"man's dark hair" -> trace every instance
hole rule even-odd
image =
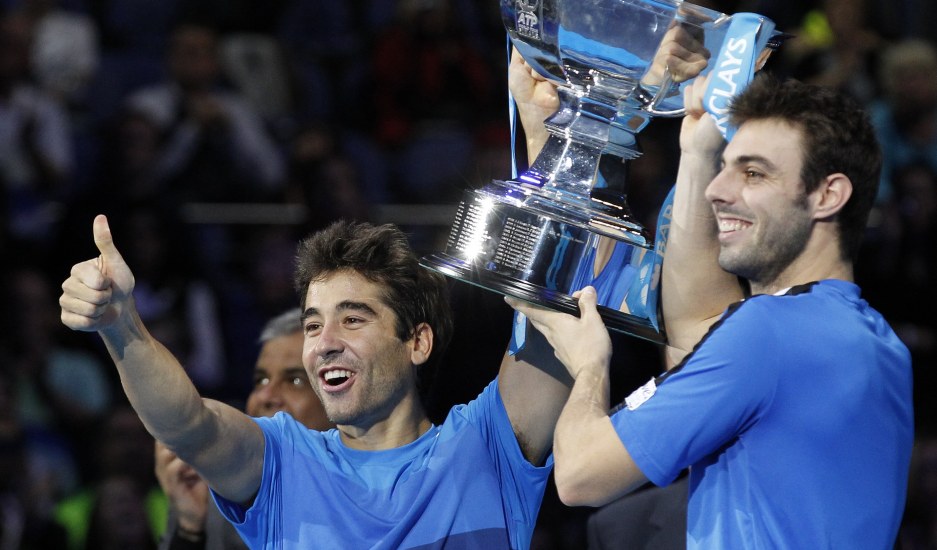
[[[432,352],[426,363],[418,369],[418,387],[424,406],[439,360],[450,340],[453,330],[453,322],[445,277],[421,267],[404,233],[391,224],[376,226],[368,223],[340,220],[306,238],[298,245],[294,283],[304,309],[308,285],[339,271],[350,270],[377,284],[383,289],[382,300],[396,315],[396,335],[403,341],[411,338],[417,325],[424,322],[432,328],[434,340]]]
[[[859,103],[849,97],[830,88],[809,85],[793,80],[782,81],[763,72],[731,103],[730,114],[732,124],[739,126],[751,120],[778,119],[786,122],[801,131],[803,162],[801,177],[807,193],[813,192],[827,175],[841,172],[851,180],[853,188],[852,195],[838,215],[840,240],[843,259],[855,261],[871,209],[877,193],[882,162],[881,149],[868,116]]]

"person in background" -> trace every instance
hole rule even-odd
[[[16,11],[0,14],[0,206],[3,210],[3,225],[11,237],[30,243],[46,243],[52,237],[54,228],[49,210],[49,202],[66,198],[72,182],[75,160],[74,148],[71,139],[71,125],[65,104],[32,83],[31,50],[33,42],[33,24],[26,14]]]
[[[164,191],[172,194],[179,201],[214,201],[261,200],[282,189],[285,176],[285,162],[275,142],[265,127],[261,117],[243,96],[223,85],[218,39],[217,33],[210,27],[192,22],[183,22],[176,26],[170,36],[167,54],[168,80],[136,90],[126,98],[124,105],[126,111],[144,116],[158,127],[163,138],[158,160],[153,170],[153,176]]]

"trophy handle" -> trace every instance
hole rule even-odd
[[[658,91],[649,102],[643,106],[643,110],[654,116],[671,117],[677,117],[685,115],[686,111],[685,107],[683,108],[671,110],[662,110],[658,109],[659,105],[664,101],[668,95],[671,87],[673,83],[673,79],[669,71],[665,71]]]
[[[669,71],[664,71],[661,83],[657,92],[653,94],[639,82],[635,86],[634,96],[641,104],[641,110],[654,116],[669,117],[677,117],[685,115],[685,108],[670,110],[662,110],[657,107],[667,98],[673,83],[673,78]]]

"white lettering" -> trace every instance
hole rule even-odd
[[[748,41],[746,38],[733,38],[728,38],[726,49],[729,51],[736,52],[740,54],[744,53],[747,49]]]
[[[538,20],[535,14],[529,13],[523,13],[518,14],[518,24],[522,26],[528,27],[532,27],[536,25]]]
[[[727,51],[725,53],[725,58],[720,61],[719,68],[724,68],[728,66],[733,65],[741,67],[742,63],[742,58],[740,57],[737,58],[732,56],[731,52]]]
[[[727,69],[729,70],[719,71],[717,74],[718,79],[725,83],[728,88],[727,92],[729,97],[734,96],[737,90],[738,84],[737,86],[736,78],[740,73],[740,69]]]
[[[517,31],[520,35],[539,40],[540,39],[540,35],[538,26],[539,20],[535,14],[527,12],[519,12],[517,15]]]

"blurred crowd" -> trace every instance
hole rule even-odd
[[[153,443],[124,399],[99,339],[67,331],[58,320],[58,287],[72,264],[95,255],[90,223],[96,213],[107,213],[118,245],[135,273],[137,305],[151,331],[175,353],[204,395],[239,404],[249,392],[258,332],[268,318],[297,304],[291,278],[294,244],[306,233],[341,217],[400,224],[412,235],[418,252],[439,251],[448,231],[444,215],[465,190],[511,175],[512,145],[508,115],[506,39],[497,2],[470,0],[0,0],[0,292],[5,292],[0,334],[0,549],[151,549],[165,521],[165,502],[153,474]],[[914,355],[917,443],[901,548],[937,548],[937,409],[934,398],[937,351],[937,245],[937,69],[937,4],[930,0],[726,0],[696,2],[727,12],[752,11],[769,16],[792,36],[768,63],[772,72],[843,89],[867,104],[881,138],[886,160],[878,200],[856,269],[866,299],[887,317]],[[512,315],[496,295],[453,282],[458,331],[438,386],[436,414],[473,397],[496,370]],[[658,205],[675,178],[679,119],[658,119],[639,135],[643,155],[629,166],[629,205],[652,230]],[[548,492],[535,547],[549,549],[582,548],[587,510],[563,508]],[[620,366],[612,396],[621,399],[660,368],[656,349],[631,337],[615,337]]]

